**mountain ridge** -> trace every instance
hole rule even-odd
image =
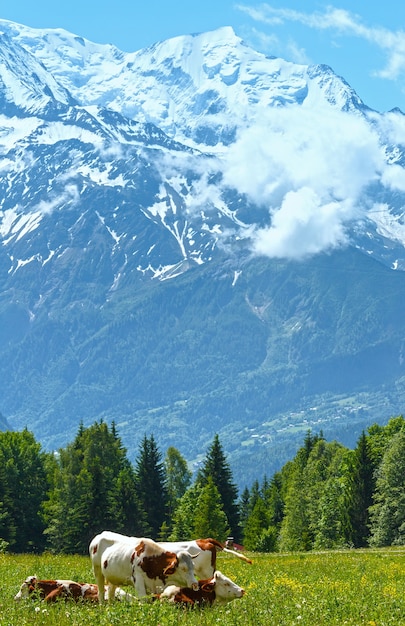
[[[331,97],[334,103],[343,108],[364,106],[360,98],[349,85],[326,66],[319,72],[320,66],[297,65],[253,51],[236,35],[231,27],[223,27],[211,32],[175,37],[135,52],[125,53],[110,45],[95,44],[64,31],[39,30],[13,25],[9,26],[15,39],[27,50],[33,52],[80,104],[94,104],[113,108],[127,117],[151,121],[173,136],[179,130],[174,119],[200,116],[201,96],[205,91],[213,92],[205,116],[210,116],[209,109],[214,110],[217,117],[221,112],[221,86],[231,87],[237,82],[246,84],[246,88],[235,92],[228,115],[245,106],[251,96],[253,104],[259,92],[262,96],[261,107],[270,105],[275,101],[301,99],[300,92],[308,92],[308,84],[313,82],[315,90],[319,76],[327,86],[326,97]],[[289,84],[282,84],[278,92],[271,94],[272,75],[288,75]],[[45,43],[51,36],[59,38],[51,46],[52,55]],[[192,133],[181,131],[180,140],[192,139]],[[217,128],[216,142],[222,137]],[[187,100],[191,100],[191,107],[187,107]],[[265,89],[259,89],[262,82]],[[176,111],[173,120],[173,107]],[[240,96],[244,92],[242,103]]]
[[[327,66],[300,66],[250,50],[230,29],[175,38],[133,53],[93,43],[64,31],[36,30],[0,20],[2,51],[12,59],[13,75],[0,74],[0,398],[0,410],[13,428],[29,427],[50,450],[69,442],[80,422],[114,419],[132,458],[142,434],[153,429],[160,446],[176,445],[194,465],[218,430],[240,485],[277,470],[300,444],[307,428],[322,428],[326,436],[339,436],[350,444],[369,423],[400,413],[405,399],[403,360],[404,325],[400,314],[405,275],[403,207],[405,186],[403,115],[398,111],[383,114],[373,111]],[[11,88],[28,77],[23,90]]]

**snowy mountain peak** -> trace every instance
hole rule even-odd
[[[0,146],[9,183],[5,185],[0,210],[12,211],[0,217],[0,227],[10,243],[10,230],[17,234],[18,215],[25,212],[36,216],[22,232],[33,232],[55,209],[81,207],[86,195],[114,188],[121,195],[111,203],[135,207],[142,217],[164,232],[164,254],[154,242],[135,253],[143,257],[136,270],[148,276],[173,276],[171,269],[207,262],[218,248],[229,250],[229,242],[242,241],[256,253],[272,256],[302,256],[353,242],[396,268],[405,268],[402,199],[405,134],[401,115],[381,115],[369,109],[346,82],[325,65],[300,65],[275,57],[268,57],[246,45],[229,26],[210,32],[176,37],[128,54],[113,46],[93,43],[63,30],[37,30],[0,20],[1,37],[0,92],[4,104]],[[125,220],[118,226],[122,213],[108,205],[100,214],[107,224],[107,214],[111,216],[110,232],[125,232]],[[32,179],[44,181],[35,187],[28,179],[27,158],[30,154]],[[22,124],[12,117],[17,110],[31,117]],[[14,269],[33,257],[27,255],[10,263]],[[45,116],[44,111],[51,106],[54,114]]]
[[[276,106],[322,98],[345,110],[360,104],[360,100],[344,81],[335,75],[328,67],[326,71],[319,66],[298,65],[276,58],[269,58],[245,45],[231,27],[224,27],[210,32],[176,37],[135,52],[125,53],[110,45],[95,44],[62,30],[37,30],[0,20],[0,27],[8,31],[15,41],[35,55],[55,78],[82,106],[92,104],[111,108],[132,119],[154,123],[172,137],[193,146],[206,145],[211,147],[229,144],[235,137],[239,123],[248,124],[263,107]]]
[[[46,68],[28,51],[12,38],[8,31],[2,32],[2,23],[0,23],[0,95],[4,106],[8,106],[9,110],[17,108],[31,113],[35,113],[42,110],[51,104],[56,105],[57,103],[66,104],[74,102],[72,97],[52,76]]]

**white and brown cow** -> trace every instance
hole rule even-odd
[[[194,569],[197,576],[201,579],[206,579],[211,578],[216,570],[216,561],[218,552],[225,552],[233,555],[243,560],[248,563],[252,564],[251,560],[241,553],[227,547],[215,539],[210,538],[187,541],[171,542],[158,542],[162,547],[173,552],[186,551],[194,557]]]
[[[124,584],[133,584],[138,597],[143,597],[149,594],[155,594],[169,584],[175,584],[198,588],[198,583],[194,573],[193,559],[188,552],[180,551],[176,554],[165,549],[151,539],[145,538],[132,538],[105,531],[92,540],[89,549],[94,572],[99,590],[99,598],[102,603],[104,599],[102,591],[106,582],[109,588],[108,598],[112,600],[116,586]]]
[[[217,570],[211,578],[199,581],[199,586],[198,590],[185,587],[180,587],[172,585],[165,588],[159,596],[160,600],[168,600],[169,602],[191,606],[198,606],[218,604],[225,604],[235,599],[245,596],[245,590],[223,574]]]
[[[41,580],[34,576],[29,576],[22,584],[19,591],[14,598],[17,601],[28,598],[44,600],[46,602],[52,602],[61,599],[68,599],[76,601],[81,601],[98,602],[98,589],[97,585],[90,583],[80,583],[72,580],[56,579]],[[122,599],[132,600],[135,598],[118,587],[116,590],[116,599]],[[107,587],[104,592],[107,593]]]
[[[105,551],[110,547],[118,543],[128,543],[133,547],[139,540],[138,538],[120,534],[112,531],[103,531],[92,539],[89,546],[89,551],[94,575],[101,594],[101,603],[104,599],[102,592],[104,584],[104,576],[102,572],[102,557]],[[129,566],[125,573],[126,577],[126,584],[132,584],[132,572]]]

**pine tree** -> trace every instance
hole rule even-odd
[[[303,468],[297,465],[294,472],[291,477],[285,500],[284,516],[282,521],[280,533],[280,549],[284,551],[298,551],[311,549],[312,545],[312,540],[309,528],[309,521],[306,494],[306,485],[303,473]]]
[[[375,479],[374,477],[376,466],[370,455],[368,439],[363,430],[353,454],[353,462],[349,469],[348,476],[349,487],[348,492],[348,511],[350,522],[350,533],[348,539],[355,547],[363,547],[367,546],[370,533],[369,526],[369,510],[373,502],[373,495],[375,488]]]
[[[202,491],[202,487],[198,483],[194,483],[185,493],[179,501],[172,519],[172,530],[169,539],[172,541],[177,541],[188,540],[195,538],[194,529],[194,523],[197,512],[196,504]]]
[[[177,449],[173,447],[169,447],[167,450],[164,463],[165,467],[166,481],[166,486],[168,498],[168,516],[170,521],[173,515],[173,514],[177,507],[179,501],[191,484],[192,472],[188,469],[186,460],[185,460]]]
[[[327,443],[324,438],[319,438],[311,452],[304,473],[308,520],[309,536],[312,542],[312,547],[318,547],[329,548],[341,546],[344,542],[344,529],[347,525],[347,518],[345,494],[345,474],[347,450],[340,444],[336,442]]]
[[[194,532],[196,537],[212,537],[224,542],[229,534],[230,530],[227,518],[223,509],[222,500],[218,490],[212,478],[210,476],[202,489],[196,504],[196,512],[194,518]]]
[[[26,428],[21,432],[14,432],[8,431],[0,433],[0,461],[1,465],[0,480],[0,537],[8,542],[10,549],[15,552],[40,552],[44,546],[44,525],[41,514],[41,507],[48,487],[45,470],[46,454],[41,451],[41,446]]]
[[[317,508],[317,519],[315,524],[313,524],[313,532],[314,536],[313,545],[314,549],[330,549],[344,546],[345,542],[344,525],[344,515],[343,500],[344,486],[341,480],[335,476],[331,476],[324,482],[320,492],[319,502]]]
[[[374,424],[367,429],[367,439],[369,454],[376,468],[379,466],[386,450],[389,446],[393,436],[405,428],[405,418],[401,415],[400,416],[391,418],[385,426],[382,426],[378,424]]]
[[[6,546],[13,545],[16,539],[17,529],[14,517],[12,513],[13,501],[13,492],[7,476],[6,466],[7,458],[2,448],[1,441],[0,444],[0,542]]]
[[[250,512],[251,514],[250,499],[250,492],[248,488],[249,487],[245,487],[240,497],[238,505],[239,507],[239,528],[240,526],[239,536],[243,537],[244,533],[244,529],[246,525]]]
[[[114,425],[110,429],[106,423],[102,421],[85,429],[81,423],[75,440],[64,449],[60,449],[53,465],[49,463],[49,471],[53,481],[53,486],[44,505],[44,515],[47,523],[46,534],[48,538],[48,547],[55,552],[76,553],[87,553],[89,542],[94,535],[105,529],[120,531],[128,530],[128,534],[135,534],[129,530],[138,528],[139,513],[137,507],[136,492],[133,471]]]
[[[167,522],[167,513],[168,499],[166,487],[166,479],[163,463],[153,435],[149,437],[144,436],[139,449],[139,454],[136,464],[135,472],[136,478],[136,487],[140,505],[145,513],[147,525],[144,533],[149,535],[156,539],[164,522]]]
[[[280,472],[275,474],[268,485],[267,489],[264,492],[264,499],[268,510],[269,522],[272,525],[277,527],[281,524],[284,514],[284,502],[282,494],[282,475]]]
[[[115,527],[116,531],[122,534],[132,536],[145,536],[145,530],[148,526],[145,513],[141,506],[137,492],[137,484],[134,470],[131,464],[127,464],[121,469],[117,477],[116,484],[116,488],[114,492],[115,502],[112,507],[115,511],[116,519]]]
[[[238,493],[237,488],[233,482],[232,473],[229,465],[227,461],[218,435],[216,433],[212,444],[208,451],[204,462],[198,473],[196,480],[204,487],[211,477],[214,484],[217,488],[220,495],[224,511],[229,524],[231,533],[237,541],[239,533],[239,512],[237,503]]]
[[[248,518],[244,528],[243,542],[244,546],[247,550],[257,550],[260,539],[269,526],[268,511],[265,503],[262,497],[259,497],[256,502],[252,511]]]
[[[261,492],[259,484],[259,481],[256,479],[253,484],[250,490],[250,498],[249,505],[250,511],[251,513],[257,501],[261,496]]]
[[[370,544],[376,546],[405,545],[405,430],[402,430],[392,437],[390,445],[385,452],[378,471],[375,496],[375,503],[371,508],[370,514],[371,520],[371,535]]]

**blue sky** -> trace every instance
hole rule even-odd
[[[52,0],[2,0],[0,6],[0,18],[17,22],[36,28],[63,28],[97,43],[111,43],[125,51],[134,51],[170,37],[211,30],[223,26],[232,26],[237,34],[255,48],[270,55],[279,56],[298,63],[324,63],[329,65],[353,87],[366,104],[380,111],[385,111],[398,106],[405,112],[405,3],[399,0],[344,0],[333,4],[310,0],[290,0],[266,3],[249,0],[205,0],[195,3],[184,0],[145,0],[141,2],[76,0],[57,2]]]

